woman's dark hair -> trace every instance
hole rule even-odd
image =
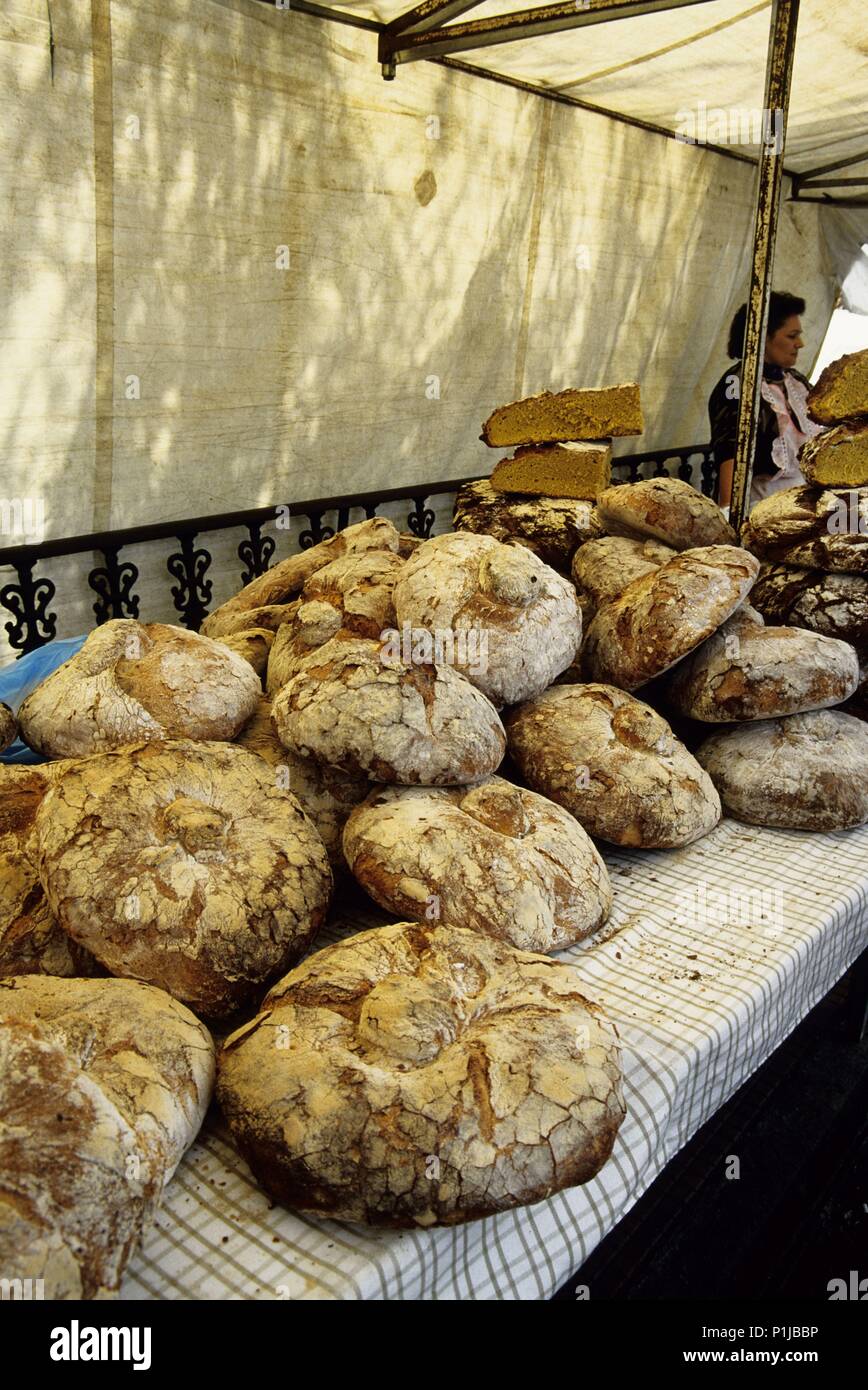
[[[806,306],[804,299],[786,292],[771,291],[767,331],[768,336],[775,334],[790,317],[804,314]],[[727,350],[730,358],[735,360],[742,357],[746,327],[747,305],[743,303],[734,316],[730,326]]]

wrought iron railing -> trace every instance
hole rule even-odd
[[[55,638],[58,614],[49,610],[58,595],[56,583],[47,575],[36,571],[52,558],[95,552],[103,561],[87,572],[87,584],[96,596],[93,609],[97,626],[112,618],[139,618],[140,600],[134,589],[140,575],[137,565],[120,556],[125,547],[169,540],[178,543],[165,560],[167,574],[176,581],[170,593],[181,623],[196,631],[209,610],[213,585],[207,574],[213,560],[208,549],[195,543],[205,533],[242,528],[246,533],[236,550],[241,566],[239,586],[268,570],[276,552],[276,539],[262,530],[282,510],[309,523],[295,537],[300,548],[308,548],[349,524],[351,513],[358,508],[368,519],[388,504],[411,503],[406,525],[415,536],[428,537],[437,518],[434,499],[451,498],[462,484],[475,479],[464,478],[301,502],[286,508],[271,506],[19,545],[0,549],[0,565],[14,568],[16,581],[0,586],[0,605],[12,618],[4,624],[10,647],[20,656]],[[641,477],[673,475],[700,486],[702,491],[713,496],[717,472],[710,444],[626,455],[613,460],[613,474],[624,481],[636,481]]]

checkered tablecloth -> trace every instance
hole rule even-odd
[[[868,945],[868,829],[820,835],[759,829],[725,820],[712,834],[681,851],[606,853],[616,897],[611,919],[593,940],[562,954],[577,966],[585,994],[602,1006],[621,1034],[628,1111],[611,1159],[593,1181],[536,1205],[450,1229],[389,1232],[303,1217],[269,1205],[213,1115],[170,1183],[158,1221],[129,1267],[122,1294],[129,1299],[546,1299],[575,1271],[694,1133],[765,1060]],[[337,917],[322,943],[378,920],[355,915],[351,923]]]

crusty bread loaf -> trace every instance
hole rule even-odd
[[[808,440],[801,448],[799,458],[802,471],[808,482],[816,486],[849,488],[868,486],[868,418],[840,424]]]
[[[378,641],[385,631],[395,627],[393,591],[405,563],[400,556],[388,551],[370,551],[349,554],[319,569],[304,585],[294,617],[279,630],[269,661],[266,690],[272,696],[313,657],[319,648],[340,632]]]
[[[528,1203],[591,1179],[608,1159],[624,1112],[616,1034],[582,996],[574,967],[505,946],[474,931],[400,922],[360,934],[316,953],[270,991],[257,1018],[229,1038],[220,1054],[218,1095],[232,1133],[260,1183],[273,1199],[302,1210],[388,1228],[451,1225]]]
[[[612,898],[607,868],[586,833],[566,810],[543,797],[494,777],[466,789],[386,788],[372,792],[367,801],[352,812],[343,833],[344,852],[351,871],[374,900],[397,917],[477,930],[517,948],[548,953],[579,941],[600,927],[608,915]]]
[[[364,800],[371,788],[367,777],[350,775],[335,768],[298,755],[281,745],[273,726],[270,700],[264,695],[256,712],[237,738],[236,743],[261,757],[278,771],[281,786],[295,797],[323,840],[333,870],[345,868],[341,838],[345,821],[354,807]]]
[[[114,975],[148,980],[207,1018],[224,1018],[256,997],[262,985],[296,961],[309,946],[326,914],[332,883],[325,847],[301,807],[262,759],[234,745],[179,740],[135,745],[81,761],[57,780],[43,800],[36,817],[37,863],[51,910],[69,935],[88,950]]]
[[[654,571],[677,554],[676,550],[657,541],[608,536],[588,543],[575,552],[571,568],[572,577],[577,589],[584,622],[589,624],[597,609],[620,595],[633,580]]]
[[[34,855],[33,830],[37,810],[50,785],[50,779],[41,768],[23,765],[0,765],[0,976],[37,973],[55,976],[89,976],[98,969],[94,958],[70,938],[57,922],[51,912],[38,876]],[[45,769],[54,769],[60,765],[44,764]]]
[[[241,656],[251,665],[261,680],[264,676],[267,668],[269,653],[275,637],[274,631],[264,628],[251,627],[222,637],[216,640]]]
[[[868,573],[868,489],[821,489],[809,486],[800,486],[772,494],[756,504],[742,527],[742,542],[752,552],[767,560],[808,568],[817,568],[832,572]]]
[[[858,655],[850,644],[806,630],[788,626],[766,627],[757,611],[741,609],[672,672],[667,698],[676,711],[686,717],[712,723],[744,722],[785,716],[839,704],[853,694],[858,684]]]
[[[401,546],[401,537],[392,523],[385,518],[376,517],[346,528],[327,540],[291,556],[256,578],[207,617],[202,624],[201,632],[217,637],[228,631],[226,624],[240,612],[287,602],[300,592],[306,582],[318,569],[348,553],[374,549],[388,550],[397,554]]]
[[[659,540],[677,550],[716,545],[736,544],[736,534],[715,502],[678,478],[662,477],[608,487],[596,501],[602,522],[609,534]]]
[[[576,442],[550,445],[529,445],[518,448],[513,456],[498,463],[490,474],[492,487],[503,492],[593,501],[609,485],[611,478],[611,447],[609,443]]]
[[[0,980],[0,1147],[0,1265],[4,1279],[42,1280],[45,1299],[101,1299],[117,1295],[127,1263],[157,1208],[164,1187],[202,1123],[213,1085],[214,1049],[207,1029],[184,1007],[159,990],[136,981],[51,979],[34,975]]]
[[[181,628],[159,623],[143,624],[131,618],[110,621],[92,631],[78,652],[48,676],[21,704],[18,717],[22,736],[31,748],[49,758],[80,757],[143,739],[187,738],[206,740],[232,739],[255,709],[261,689],[261,682],[247,660],[220,643]]]
[[[373,781],[419,785],[462,785],[489,775],[499,766],[505,747],[505,735],[496,711],[486,697],[452,668],[424,662],[412,666],[391,658],[378,643],[365,639],[339,636],[321,648],[316,662],[307,666],[276,693],[272,708],[273,724],[282,743],[295,754]]]
[[[593,680],[614,684],[626,690],[634,690],[670,668],[713,633],[747,597],[760,569],[757,559],[744,550],[729,546],[711,546],[685,551],[652,572],[632,581],[617,598],[601,607],[590,625],[583,649],[583,666]]]
[[[859,649],[868,648],[868,576],[845,573],[830,574],[820,569],[805,569],[766,562],[762,566],[759,577],[751,593],[751,602],[762,614],[768,623],[781,623],[805,628],[852,643]]]
[[[858,416],[868,414],[868,350],[863,350],[844,355],[827,366],[807,397],[809,415],[819,424],[832,424]]]
[[[710,831],[720,819],[720,802],[708,776],[672,733],[668,724],[649,706],[613,686],[594,684],[555,686],[536,699],[508,712],[506,723],[510,754],[529,785],[571,812],[590,835],[619,845],[649,848],[671,848],[687,844]]]
[[[498,706],[530,698],[545,688],[573,661],[581,642],[581,616],[573,585],[523,548],[507,546],[490,537],[458,532],[429,539],[407,563],[393,591],[398,627],[449,640],[451,663]],[[462,640],[474,635],[478,640],[462,651]]]
[[[546,391],[496,409],[483,424],[481,438],[488,446],[495,447],[569,441],[599,441],[614,436],[640,435],[644,428],[638,383],[590,389],[570,389],[556,393]]]
[[[279,603],[234,611],[215,610],[208,618],[208,635],[217,640],[222,640],[227,637],[245,633],[252,628],[268,630],[276,634],[284,623],[292,619],[297,609],[297,600],[285,603]]]
[[[568,573],[571,559],[577,547],[604,533],[595,509],[589,502],[577,502],[563,498],[522,497],[496,492],[487,478],[462,486],[456,497],[453,524],[455,530],[489,535],[503,542],[513,541],[536,554],[544,563],[563,573]]]
[[[18,734],[17,721],[11,709],[4,703],[0,703],[0,753],[4,752],[15,740]]]
[[[822,710],[728,728],[714,733],[700,745],[696,756],[712,777],[727,813],[750,824],[793,829],[829,831],[860,826],[868,821],[868,728],[863,722],[837,710]]]

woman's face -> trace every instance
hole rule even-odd
[[[799,350],[804,346],[800,318],[795,315],[787,319],[774,334],[767,335],[765,354],[765,361],[784,368],[795,366]]]

